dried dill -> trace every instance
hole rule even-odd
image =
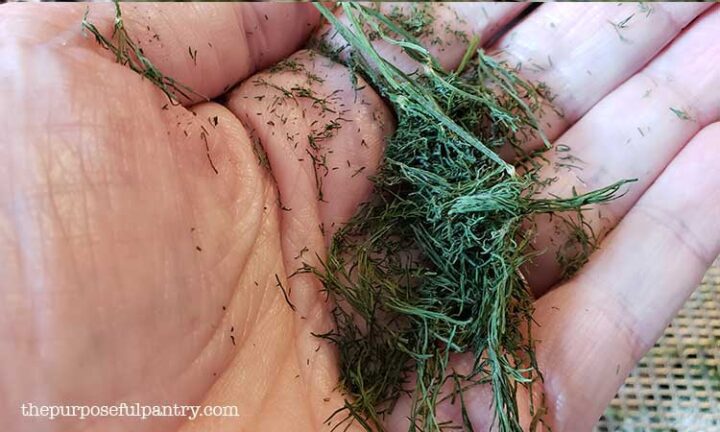
[[[689,115],[687,111],[680,109],[672,107],[669,108],[679,119],[684,120],[693,120],[691,116]]]
[[[355,421],[368,430],[383,430],[383,420],[401,395],[411,396],[410,431],[471,430],[462,390],[484,383],[492,387],[495,419],[500,431],[521,431],[516,395],[519,387],[531,388],[541,377],[535,359],[531,332],[532,300],[520,268],[529,259],[532,233],[522,227],[536,214],[584,210],[590,205],[614,199],[624,181],[586,194],[562,198],[538,198],[544,183],[537,178],[538,163],[527,157],[520,174],[494,151],[505,144],[518,147],[534,134],[543,137],[535,115],[542,109],[543,87],[522,81],[511,69],[488,56],[473,42],[456,72],[446,72],[413,35],[417,29],[408,30],[374,8],[347,2],[341,5],[350,24],[343,24],[321,4],[316,6],[347,42],[347,65],[368,80],[393,105],[397,118],[397,130],[387,143],[386,154],[374,182],[374,197],[336,234],[322,269],[306,266],[303,271],[317,273],[336,306],[333,311],[336,329],[321,336],[338,345],[342,385],[347,397],[345,405],[329,419],[337,430]],[[401,47],[422,66],[418,73],[406,74],[381,57],[371,45],[376,38]],[[437,404],[451,400],[460,405],[462,424],[443,423],[437,416]],[[455,353],[473,353],[473,369],[462,375],[450,367],[450,356]],[[530,408],[534,426],[542,421],[542,403],[532,399]],[[580,243],[589,236],[576,236]]]
[[[412,35],[417,38],[431,35],[432,25],[435,18],[432,12],[432,4],[425,2],[418,2],[407,5],[393,5],[387,17],[394,22],[399,22],[403,23],[403,28]],[[405,11],[405,7],[410,9]]]
[[[629,28],[630,21],[634,18],[635,14],[634,13],[622,20],[616,23],[612,21],[608,21],[612,25],[621,41],[628,43],[632,42],[624,36],[622,32]]]
[[[155,67],[151,61],[144,54],[143,49],[136,44],[129,35],[125,27],[119,3],[115,0],[115,16],[112,35],[108,38],[101,33],[94,24],[88,21],[89,7],[85,12],[81,25],[83,29],[93,34],[99,45],[113,53],[117,62],[128,67],[157,86],[168,98],[173,104],[177,104],[178,95],[190,101],[193,94],[205,100],[210,100],[205,96],[201,95],[187,86],[165,75]],[[197,51],[188,47],[188,51],[193,61],[197,65]]]

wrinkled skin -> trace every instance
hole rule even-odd
[[[207,431],[328,431],[323,421],[341,405],[334,349],[311,335],[331,329],[330,310],[317,280],[308,275],[287,278],[302,263],[324,256],[329,237],[371,192],[369,180],[381,157],[384,139],[394,128],[391,112],[369,86],[356,96],[343,66],[298,50],[319,24],[319,15],[310,5],[228,4],[158,5],[125,5],[127,26],[160,70],[212,98],[226,93],[223,103],[190,101],[173,107],[154,86],[118,64],[78,29],[85,5],[5,5],[0,8],[0,155],[0,429],[15,431]],[[598,233],[610,233],[578,276],[560,285],[554,256],[564,236],[552,220],[538,219],[537,249],[547,251],[526,269],[536,296],[538,358],[545,376],[546,420],[557,431],[589,431],[637,360],[651,346],[720,251],[720,124],[720,10],[717,6],[693,4],[653,4],[649,13],[636,6],[545,4],[493,43],[500,57],[527,65],[520,71],[526,78],[546,82],[557,96],[552,102],[563,116],[549,111],[542,121],[550,139],[570,147],[582,169],[566,169],[560,152],[550,152],[546,175],[559,177],[546,193],[565,195],[602,186],[621,178],[639,178],[624,197],[588,214],[587,221]],[[324,79],[311,85],[318,94],[336,92],[332,104],[348,121],[321,146],[332,149],[324,182],[322,203],[304,139],[293,145],[287,136],[306,137],[328,115],[306,100],[272,109],[273,90],[256,79],[288,87],[307,79],[303,73],[259,71],[290,55],[301,65]],[[23,403],[52,404],[178,403],[238,406],[239,417],[169,418],[42,419],[21,417],[19,406]],[[438,30],[449,23],[488,40],[526,6],[522,5],[477,5],[436,6]],[[474,389],[466,397],[476,431],[490,425],[488,389]],[[457,65],[465,46],[440,30],[446,43],[432,48],[448,68]],[[113,20],[110,5],[93,5],[89,16],[107,33]],[[386,422],[389,431],[407,431],[405,400]],[[261,142],[273,171],[261,166],[252,143]],[[414,66],[391,48],[379,47],[406,69]],[[458,419],[457,406],[442,406],[441,416]],[[636,13],[623,30],[610,25]],[[683,109],[690,119],[674,114],[668,107]],[[198,50],[196,62],[189,57],[188,47]],[[518,395],[522,407],[528,395]]]

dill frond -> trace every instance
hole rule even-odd
[[[191,95],[197,96],[204,100],[210,100],[205,96],[201,95],[187,86],[165,75],[159,70],[154,65],[144,54],[143,50],[130,37],[125,27],[119,3],[113,0],[115,8],[115,16],[112,34],[109,38],[105,36],[88,20],[89,8],[86,9],[81,25],[83,30],[90,32],[95,38],[99,45],[113,53],[118,63],[128,67],[133,71],[150,81],[164,93],[173,104],[178,104],[178,95],[183,97],[187,100],[191,100]],[[196,64],[197,51],[188,47],[189,54]]]
[[[473,40],[457,71],[446,72],[414,36],[423,33],[413,26],[409,30],[374,8],[352,3],[341,4],[349,24],[343,24],[321,4],[315,5],[348,44],[346,65],[369,81],[392,105],[397,116],[397,130],[387,143],[385,158],[374,180],[374,196],[335,237],[322,268],[305,267],[303,271],[317,273],[334,302],[335,331],[320,336],[331,340],[339,349],[342,386],[348,397],[334,428],[356,422],[369,430],[383,430],[383,420],[403,393],[411,396],[411,431],[472,430],[462,393],[468,387],[481,384],[491,385],[496,421],[501,432],[522,431],[516,396],[519,387],[530,387],[542,377],[536,363],[531,335],[532,299],[520,268],[530,257],[531,232],[522,228],[535,214],[581,210],[616,197],[624,181],[590,193],[555,199],[535,198],[544,185],[536,177],[537,165],[528,161],[521,174],[496,154],[496,149],[507,144],[517,148],[531,136],[540,136],[549,146],[538,125],[537,114],[543,109],[543,87],[523,81],[512,69],[486,55]],[[379,39],[400,47],[421,65],[420,72],[407,75],[376,53],[371,41]],[[461,406],[462,424],[445,424],[437,418],[436,405],[449,397]],[[462,376],[449,368],[452,353],[473,353],[475,362],[471,372]],[[533,424],[542,422],[543,404],[531,401]],[[452,395],[441,393],[451,383]],[[575,236],[582,242],[589,236]]]

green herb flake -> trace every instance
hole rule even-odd
[[[691,121],[692,117],[689,115],[687,111],[680,109],[675,108],[673,107],[669,107],[670,111],[672,111],[679,119],[684,120]]]

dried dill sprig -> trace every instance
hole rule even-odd
[[[393,5],[388,15],[389,19],[394,22],[403,22],[403,29],[417,38],[430,35],[431,31],[431,26],[435,18],[432,12],[432,4],[425,2],[418,2],[407,5]],[[410,9],[405,12],[404,7],[405,6]],[[377,8],[379,5],[373,5]]]
[[[532,134],[542,136],[535,114],[542,109],[542,87],[522,81],[511,69],[484,54],[473,42],[458,71],[446,72],[410,32],[375,9],[347,2],[341,5],[350,24],[345,26],[322,4],[316,6],[347,42],[347,65],[370,81],[392,105],[397,116],[397,130],[387,143],[385,158],[374,181],[374,196],[334,238],[323,269],[304,268],[319,275],[336,306],[333,312],[337,328],[324,336],[339,347],[342,387],[348,396],[345,406],[333,416],[345,414],[334,428],[356,421],[368,430],[382,430],[383,418],[402,394],[411,396],[411,430],[432,431],[452,429],[472,430],[462,393],[467,387],[486,383],[492,387],[495,419],[501,431],[521,431],[516,395],[519,386],[530,388],[541,376],[535,361],[531,331],[532,299],[520,270],[530,255],[531,232],[522,228],[536,214],[585,209],[589,205],[614,199],[624,181],[583,195],[554,199],[536,198],[544,183],[535,178],[537,169],[529,162],[520,175],[493,150],[507,143],[517,147]],[[378,55],[370,42],[378,38],[399,46],[421,65],[419,73],[406,74]],[[461,405],[462,424],[444,424],[437,416],[436,405],[450,399]],[[450,354],[473,353],[473,369],[465,374],[449,369]],[[533,400],[530,407],[534,425],[541,421],[542,408]]]
[[[176,80],[165,75],[155,67],[151,61],[145,56],[143,50],[132,39],[125,28],[119,3],[115,0],[115,16],[112,35],[108,38],[99,31],[96,26],[88,21],[89,7],[85,12],[81,25],[83,29],[93,34],[98,44],[112,52],[115,56],[117,62],[128,67],[132,70],[150,81],[160,89],[174,105],[178,103],[177,97],[179,95],[191,101],[190,95],[195,95],[205,100],[209,99]],[[195,58],[191,55],[193,51],[189,48],[190,56],[196,61],[197,52],[195,49]]]

